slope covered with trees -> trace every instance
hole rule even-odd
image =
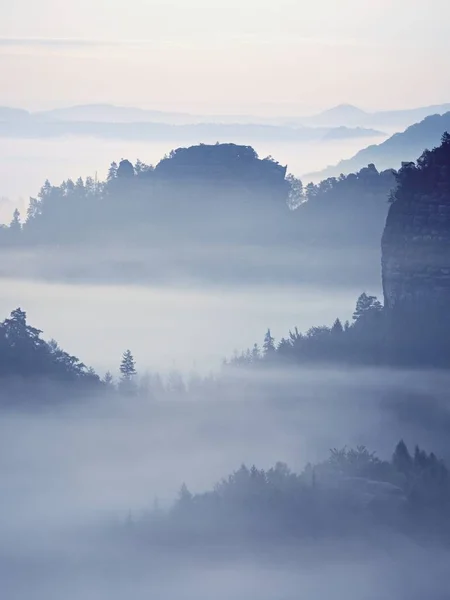
[[[174,547],[203,550],[239,544],[242,550],[254,548],[275,550],[278,544],[288,544],[292,552],[295,545],[312,540],[361,538],[367,541],[380,535],[386,539],[395,532],[414,538],[450,542],[450,474],[443,461],[416,446],[412,456],[403,441],[399,441],[390,460],[382,460],[363,446],[352,449],[332,449],[328,459],[315,465],[308,464],[300,474],[293,473],[285,463],[279,463],[266,471],[245,465],[217,484],[212,491],[192,494],[184,483],[175,504],[167,511],[156,509],[134,522],[130,532],[132,537],[145,540],[148,548],[162,544]]]
[[[2,405],[15,404],[17,400],[39,404],[56,399],[61,402],[61,395],[91,391],[100,391],[102,387],[100,379],[93,369],[89,368],[76,357],[63,350],[55,340],[46,341],[41,337],[42,331],[28,324],[26,312],[19,307],[11,312],[10,316],[0,323],[0,398]]]
[[[396,133],[381,144],[372,145],[358,152],[354,157],[340,161],[337,165],[328,167],[322,171],[305,175],[316,180],[357,171],[369,163],[375,164],[378,169],[399,169],[402,162],[413,161],[426,148],[431,148],[438,145],[443,132],[450,129],[450,111],[441,115],[439,114],[430,115],[418,123],[410,126],[403,132]]]
[[[146,269],[152,270],[152,276],[187,273],[198,268],[202,275],[221,279],[228,273],[237,278],[271,277],[323,279],[329,271],[328,262],[343,268],[356,247],[365,254],[367,265],[366,272],[377,273],[379,241],[388,207],[387,199],[395,180],[393,171],[378,172],[372,164],[354,174],[304,186],[300,180],[286,173],[286,168],[270,157],[261,160],[251,147],[221,144],[212,146],[204,145],[174,150],[154,167],[138,160],[134,165],[124,158],[119,164],[112,163],[106,181],[100,182],[92,178],[68,180],[56,187],[47,180],[37,196],[31,199],[25,219],[16,211],[9,226],[0,226],[0,248],[15,251],[30,248],[43,252],[60,245],[63,249],[78,248],[72,259],[83,257],[86,248],[114,249],[105,259],[113,262],[110,272],[121,273],[126,260],[135,261],[127,271],[135,278],[145,278]],[[91,277],[103,277],[107,271],[93,262],[89,253],[89,265],[79,264],[73,272],[85,273],[92,269]],[[64,268],[64,249],[59,255],[60,269],[65,275],[73,271]],[[157,263],[149,256],[144,260],[144,250],[150,254],[159,253]],[[46,269],[45,258],[34,268]],[[344,273],[351,274],[351,269],[339,269]],[[26,270],[32,268],[27,258]],[[8,260],[2,268],[7,270]]]

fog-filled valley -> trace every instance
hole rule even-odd
[[[292,174],[305,169],[353,154],[349,140],[306,144],[256,143],[215,143],[214,139],[163,147],[136,141],[88,139],[21,140],[4,147],[3,173],[7,194],[32,194],[18,211],[4,201],[5,223],[0,229],[0,474],[2,481],[0,532],[0,577],[5,598],[13,600],[154,598],[160,600],[223,598],[250,599],[441,599],[447,597],[450,544],[450,408],[448,395],[450,372],[450,245],[450,135],[442,130],[435,145],[391,169],[370,162],[351,172],[313,182]]]
[[[446,597],[448,550],[438,542],[423,541],[424,532],[406,533],[399,515],[400,531],[393,529],[388,512],[385,523],[374,528],[370,521],[364,522],[365,495],[352,499],[352,523],[333,506],[314,516],[306,505],[288,508],[276,494],[268,505],[258,486],[246,497],[245,471],[239,471],[241,463],[266,470],[267,477],[284,477],[283,461],[300,474],[308,463],[319,464],[328,459],[330,448],[376,446],[381,460],[389,460],[399,438],[447,454],[448,409],[445,400],[449,376],[428,372],[418,373],[375,370],[350,371],[310,369],[297,371],[276,371],[256,382],[250,373],[244,373],[224,387],[189,395],[172,392],[151,401],[110,395],[100,399],[86,394],[83,401],[64,406],[56,394],[57,408],[34,406],[6,412],[1,423],[1,468],[6,485],[2,497],[3,520],[0,565],[4,593],[11,598],[47,598],[148,597],[149,592],[160,598],[226,597],[297,598],[299,593],[318,599],[327,593],[348,598],[397,598]],[[209,491],[222,477],[236,470],[241,474],[243,499],[229,500],[239,532],[233,532],[229,510],[211,522],[207,506],[189,521],[190,494]],[[398,410],[398,401],[423,394],[432,405],[437,417],[426,420]],[[333,488],[317,466],[317,494],[337,496]],[[278,523],[277,506],[280,501],[287,521],[278,530],[266,527]],[[178,496],[183,502],[165,525],[165,514]],[[218,534],[222,519],[226,519],[227,535]],[[182,482],[186,482],[190,492],[178,493]],[[295,493],[294,480],[284,493]],[[421,564],[410,574],[411,561]],[[259,520],[251,521],[248,509]],[[395,499],[392,510],[400,510]],[[418,525],[421,517],[412,515]]]

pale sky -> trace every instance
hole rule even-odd
[[[368,109],[411,107],[450,101],[449,37],[450,0],[224,0],[7,0],[0,0],[0,104],[34,109],[83,103],[105,102],[181,111],[303,114],[348,101]]]

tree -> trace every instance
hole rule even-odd
[[[122,379],[129,380],[137,374],[135,367],[135,361],[133,355],[129,349],[123,353],[120,369]]]
[[[20,217],[20,213],[17,207],[14,211],[12,221],[11,219],[10,225],[9,227],[11,232],[15,235],[17,235],[21,232],[22,228]]]
[[[280,341],[277,348],[277,352],[282,356],[287,356],[291,353],[292,347],[291,341],[283,337]]]
[[[4,377],[36,378],[36,380],[46,378],[53,380],[68,382],[73,384],[78,380],[90,384],[97,384],[99,379],[93,370],[89,370],[77,357],[70,355],[61,349],[55,340],[47,342],[40,337],[42,331],[27,324],[27,314],[20,307],[11,312],[10,318],[5,319],[0,325],[0,375]]]
[[[392,460],[393,465],[397,471],[405,475],[409,475],[411,473],[413,466],[413,460],[404,441],[402,439],[397,445],[394,452]]]
[[[375,296],[369,296],[364,291],[359,297],[356,304],[355,310],[352,317],[355,322],[370,313],[378,312],[382,310],[382,305]]]
[[[119,386],[121,390],[128,393],[134,391],[135,387],[134,383],[134,379],[137,373],[135,366],[135,361],[133,355],[129,349],[123,353],[122,360],[120,366],[120,370],[121,376]]]
[[[251,356],[252,362],[256,363],[257,362],[259,361],[261,357],[261,353],[259,347],[257,343],[255,343],[253,347],[251,352]]]
[[[45,344],[40,338],[42,331],[32,327],[27,324],[27,319],[26,312],[19,307],[11,312],[10,318],[5,320],[2,324],[7,338],[10,345],[16,346],[22,342],[28,342],[34,346]]]
[[[303,188],[303,185],[300,179],[296,178],[293,174],[288,174],[286,178],[289,184],[288,204],[291,209],[295,209],[299,207],[306,199]]]
[[[107,371],[104,377],[103,382],[105,386],[109,389],[114,389],[114,380],[113,376],[110,371]]]
[[[189,490],[186,484],[184,483],[183,483],[179,491],[178,495],[177,508],[184,509],[184,508],[188,508],[191,504],[193,499],[193,495]]]
[[[109,182],[115,179],[116,179],[117,175],[118,167],[117,163],[113,161],[110,166],[107,176],[107,182]]]
[[[268,357],[274,355],[276,352],[275,343],[275,339],[272,337],[270,328],[269,327],[265,336],[263,346],[263,353],[264,357]]]
[[[337,318],[334,323],[331,329],[331,333],[337,335],[338,335],[344,332],[344,329],[341,322],[339,318]]]

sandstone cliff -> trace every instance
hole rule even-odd
[[[450,135],[444,134],[441,145],[431,151],[425,151],[416,163],[404,163],[397,176],[397,188],[392,195],[392,202],[388,215],[382,239],[382,277],[385,307],[390,308],[401,305],[430,310],[439,307],[450,308]]]

